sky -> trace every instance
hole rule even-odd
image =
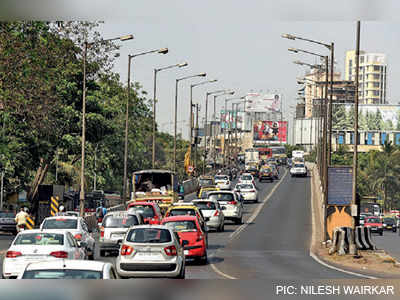
[[[204,118],[206,92],[223,89],[235,90],[235,97],[243,96],[249,92],[270,92],[282,94],[284,119],[293,118],[288,115],[296,103],[298,85],[295,78],[303,76],[307,68],[293,64],[294,59],[310,63],[319,63],[318,59],[309,55],[288,52],[289,46],[328,55],[328,49],[306,42],[283,39],[280,34],[287,33],[327,43],[334,42],[337,67],[344,79],[344,58],[346,50],[355,49],[356,20],[361,19],[361,49],[370,52],[386,53],[388,66],[387,91],[389,104],[400,102],[400,57],[397,53],[400,47],[398,7],[397,1],[385,1],[385,6],[379,5],[380,1],[325,1],[298,0],[264,1],[185,1],[181,0],[159,1],[89,1],[81,2],[73,0],[66,2],[37,0],[44,5],[23,6],[20,1],[3,0],[0,10],[12,17],[43,19],[105,20],[100,30],[105,39],[132,33],[135,39],[121,43],[120,57],[115,62],[114,72],[119,73],[122,81],[126,84],[128,55],[165,47],[169,48],[168,55],[152,54],[133,59],[132,68],[133,81],[138,81],[149,94],[150,99],[153,95],[153,69],[187,61],[188,67],[159,72],[157,83],[157,121],[162,131],[173,132],[173,114],[175,91],[175,79],[205,72],[208,77],[180,81],[178,91],[178,132],[182,132],[184,137],[188,136],[189,101],[190,85],[209,79],[218,79],[218,82],[195,87],[193,91],[194,102],[201,105],[200,121]],[[225,96],[218,97],[217,112],[222,107]],[[209,113],[213,101],[209,98]]]

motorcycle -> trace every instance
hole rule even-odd
[[[25,230],[26,229],[26,225],[24,224],[19,224],[21,225],[17,225],[17,232],[20,232]]]

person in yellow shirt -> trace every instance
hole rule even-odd
[[[28,216],[30,215],[25,211],[23,207],[21,207],[20,210],[20,212],[16,215],[15,220],[17,224],[17,231],[20,232],[22,227],[23,228],[25,229]]]

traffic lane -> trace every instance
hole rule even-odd
[[[218,257],[222,257],[223,261],[214,265],[227,276],[243,279],[301,279],[355,278],[342,272],[332,270],[317,263],[309,254],[310,241],[312,231],[310,193],[310,178],[293,178],[286,176],[282,183],[272,195],[255,220],[254,224],[250,224],[239,236],[231,241],[223,250],[218,252]]]
[[[15,237],[15,235],[7,233],[0,233],[0,253],[8,249],[11,243]]]
[[[377,247],[378,249],[382,249],[384,250],[394,258],[398,260],[400,263],[400,240],[399,231],[397,232],[388,231],[384,231],[383,236],[373,233],[372,236],[373,241]]]
[[[223,249],[231,239],[231,235],[242,225],[236,225],[232,222],[228,221],[226,223],[224,232],[209,231],[208,236],[209,241],[208,254],[208,263],[205,265],[199,265],[194,262],[189,260],[187,265],[186,274],[186,279],[219,279],[224,278],[213,270],[210,265],[212,263],[218,263],[223,259],[217,255],[218,250]],[[245,202],[244,207],[243,221],[245,224],[257,208],[262,203],[249,203]],[[259,195],[259,199],[263,198],[268,194],[278,181],[274,181],[273,183],[256,183],[258,188]],[[98,246],[97,244],[95,254],[95,259],[112,263],[115,265],[116,257],[109,256],[100,258]],[[185,201],[191,200],[196,198],[190,198],[197,196],[194,194],[190,194],[185,197]]]

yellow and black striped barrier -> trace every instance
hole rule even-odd
[[[59,197],[57,196],[55,197],[51,197],[50,206],[50,210],[51,216],[56,216],[59,211]]]
[[[28,217],[27,217],[26,221],[26,225],[27,229],[33,229],[35,225],[35,223],[31,216],[30,216]]]

